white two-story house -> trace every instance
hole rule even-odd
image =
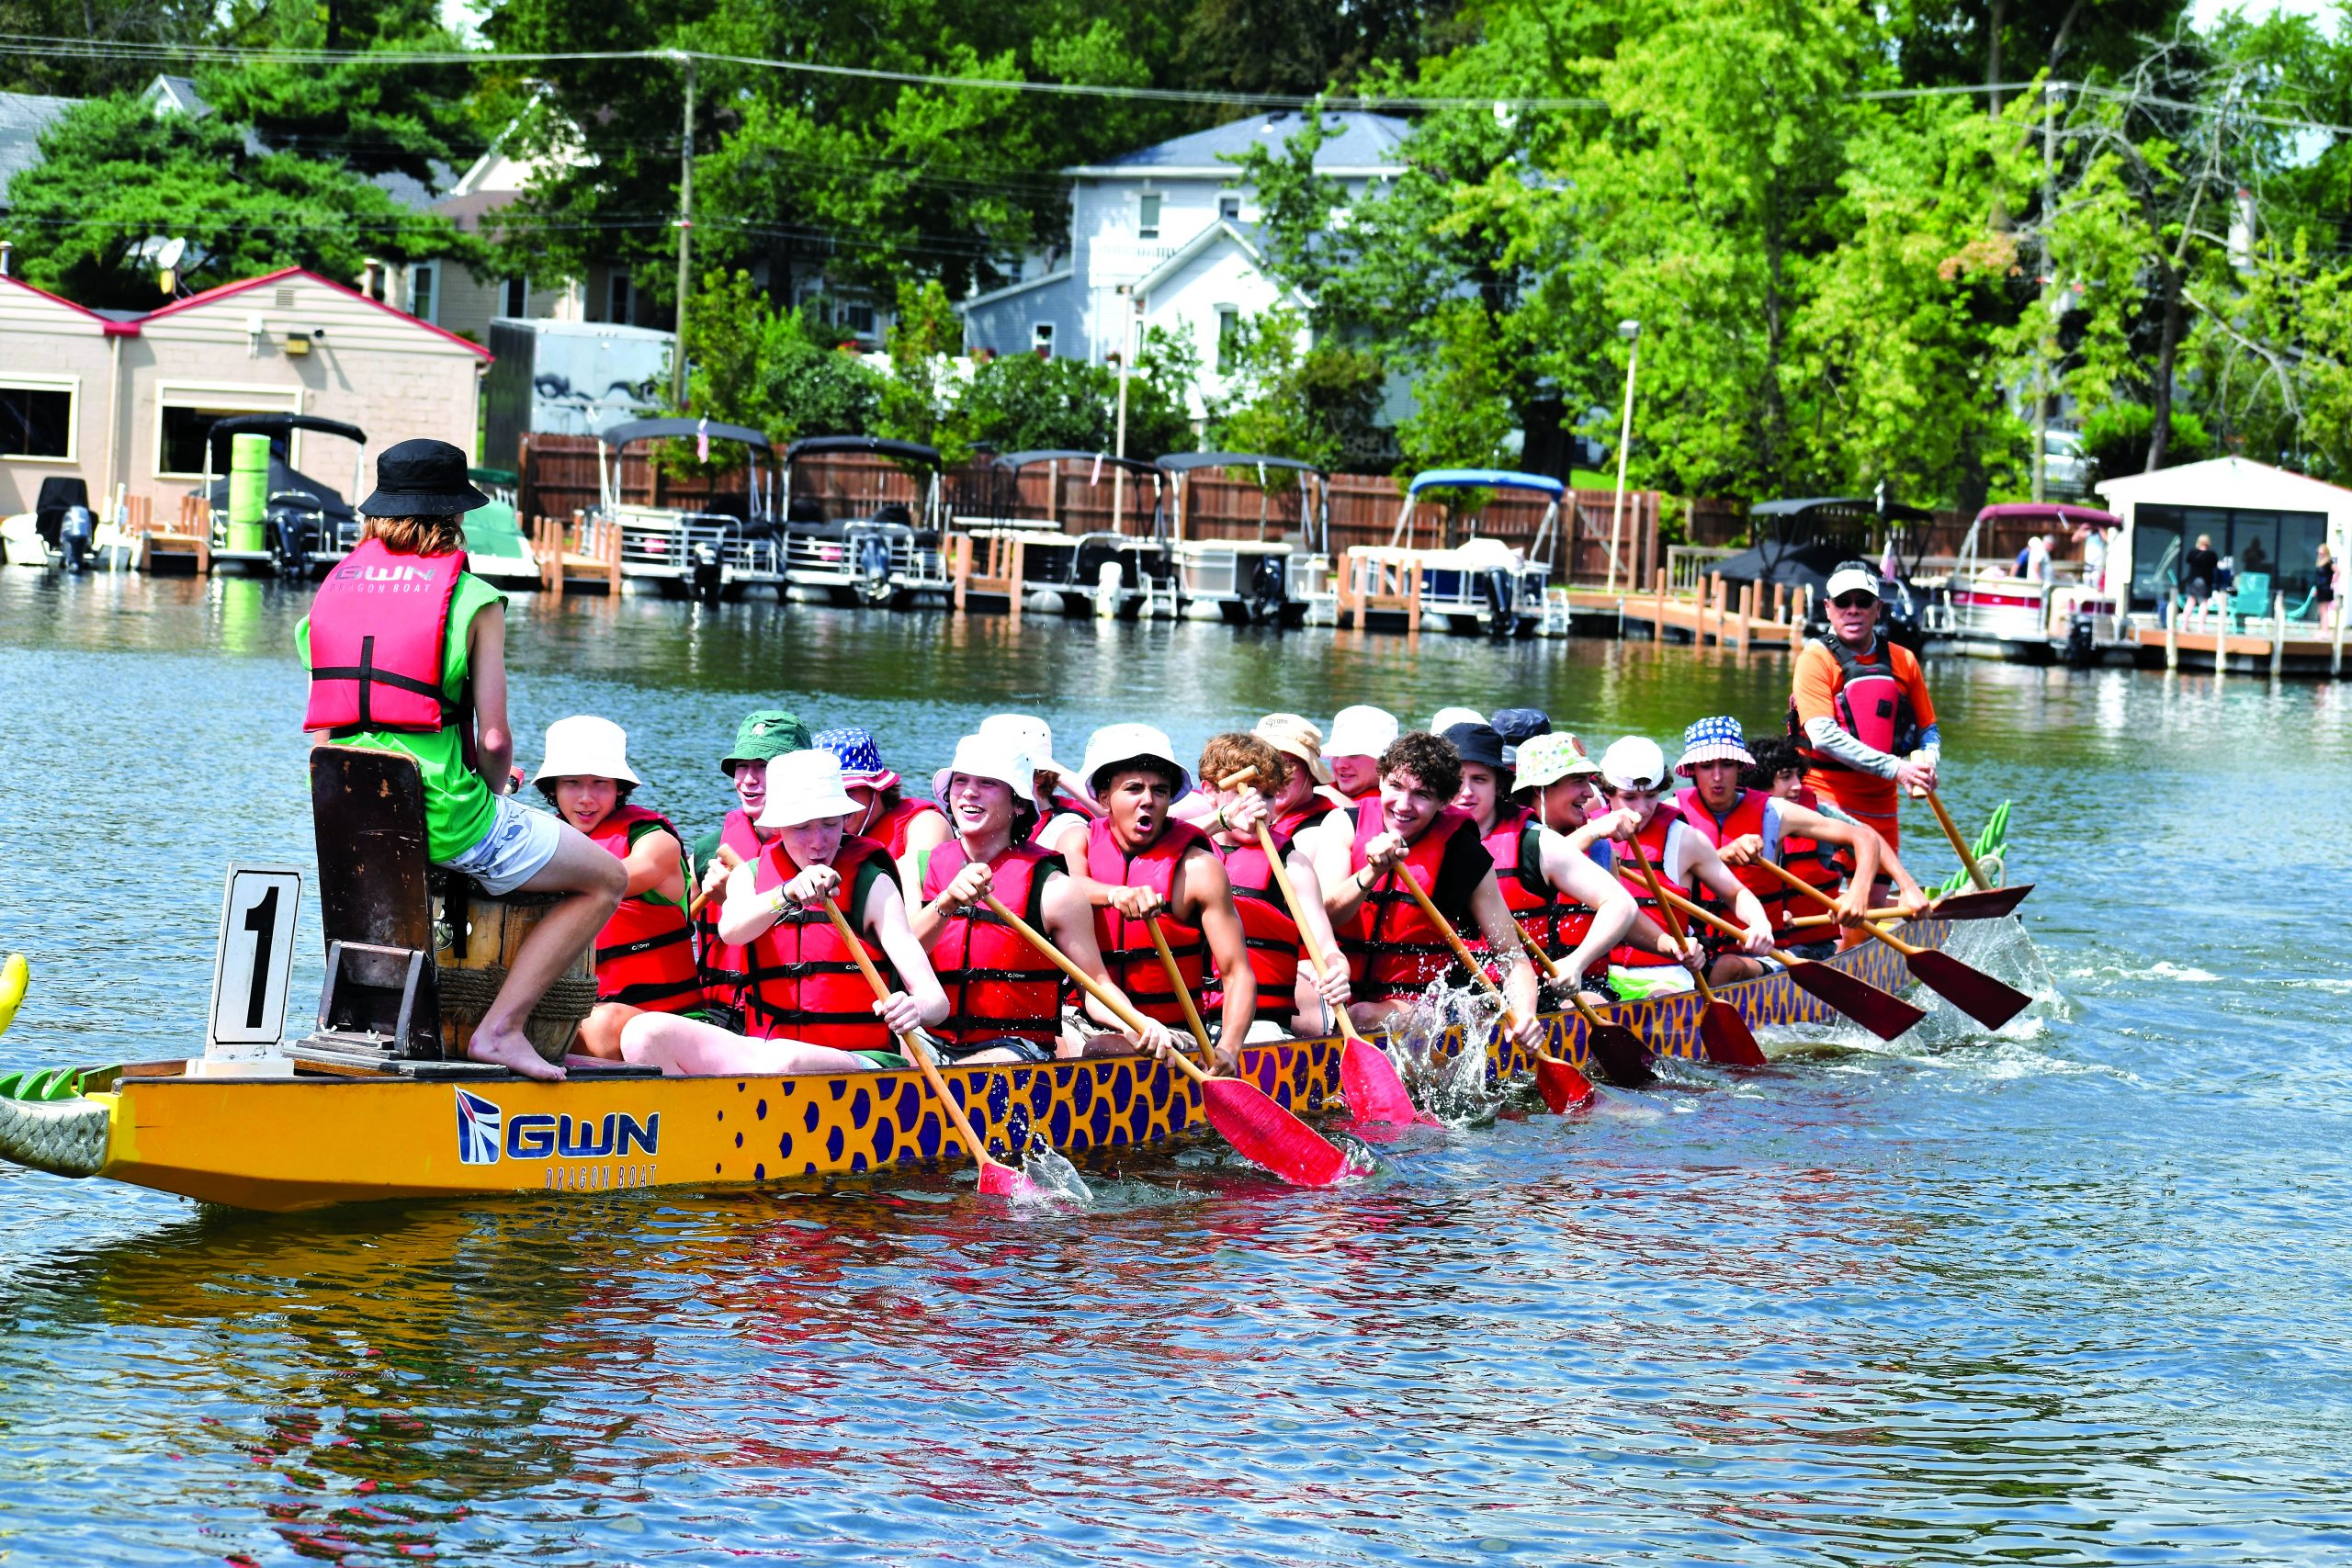
[[[1033,353],[1106,364],[1150,328],[1188,329],[1203,358],[1203,390],[1213,397],[1219,389],[1220,352],[1237,321],[1281,307],[1310,311],[1314,302],[1268,276],[1255,195],[1235,160],[1252,146],[1278,150],[1305,126],[1302,114],[1290,111],[1238,120],[1095,164],[1069,167],[1071,231],[1068,248],[1023,259],[1022,280],[962,302],[967,349],[1002,354]],[[1361,111],[1330,111],[1323,117],[1327,138],[1315,154],[1317,173],[1343,185],[1351,199],[1405,173],[1398,149],[1409,127],[1399,118]]]

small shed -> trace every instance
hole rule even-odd
[[[2216,554],[2230,559],[2241,581],[2249,573],[2267,573],[2291,607],[2313,587],[2317,548],[2324,540],[2339,561],[2352,540],[2352,490],[2233,456],[2106,480],[2095,488],[2122,521],[2118,548],[2109,554],[2109,583],[2129,582],[2128,611],[2154,612],[2181,581],[2181,559],[2201,536],[2209,536]]]
[[[157,517],[175,517],[179,500],[202,479],[205,437],[215,421],[238,413],[283,412],[316,415],[360,426],[374,449],[411,436],[431,436],[476,451],[481,374],[492,358],[488,350],[314,273],[290,267],[172,301],[151,312],[93,311],[11,278],[0,277],[0,516],[30,510],[43,478],[62,474],[85,479],[93,501],[111,496],[117,484],[153,502]],[[299,434],[288,465],[306,467]]]

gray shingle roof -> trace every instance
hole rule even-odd
[[[1305,116],[1295,110],[1258,115],[1065,171],[1071,174],[1117,173],[1142,175],[1180,169],[1222,169],[1231,167],[1229,160],[1251,147],[1280,148],[1305,125]],[[1325,112],[1323,122],[1329,136],[1315,155],[1317,171],[1402,169],[1398,148],[1410,129],[1403,118],[1359,110]]]
[[[58,96],[0,93],[0,205],[5,205],[8,182],[15,175],[40,162],[39,136],[78,100]]]

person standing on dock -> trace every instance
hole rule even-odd
[[[1378,760],[1399,737],[1399,720],[1385,710],[1365,704],[1345,707],[1335,716],[1323,754],[1333,774],[1334,804],[1344,807],[1377,798],[1382,785]]]
[[[766,773],[775,758],[811,748],[811,732],[792,712],[764,708],[751,713],[740,723],[732,747],[718,765],[733,784],[739,805],[726,814],[719,828],[696,839],[690,850],[690,870],[704,898],[697,931],[706,1005],[713,1021],[729,1027],[740,1025],[748,960],[742,949],[721,942],[718,933],[721,890],[732,870],[755,859],[776,831],[757,825],[766,801]]]
[[[469,481],[467,454],[445,441],[413,439],[394,444],[379,457],[377,489],[356,509],[367,518],[358,546],[330,571],[295,636],[311,681],[304,728],[325,743],[401,752],[415,761],[422,780],[428,858],[469,877],[493,898],[519,890],[561,896],[518,946],[511,967],[467,1046],[469,1057],[539,1079],[561,1079],[563,1068],[542,1058],[523,1028],[549,985],[590,946],[627,893],[628,876],[620,860],[562,819],[515,802],[503,649],[505,595],[467,570],[462,517],[491,501]]]
[[[1841,811],[1877,830],[1890,847],[1899,848],[1898,789],[1936,789],[1940,740],[1934,710],[1917,656],[1887,640],[1880,630],[1880,581],[1866,564],[1849,560],[1834,570],[1826,587],[1830,637],[1808,642],[1795,660],[1788,728],[1806,758],[1806,784]]]

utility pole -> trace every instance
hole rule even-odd
[[[2047,454],[2048,413],[2055,366],[2055,265],[2051,243],[2054,217],[2054,120],[2055,91],[2044,86],[2043,137],[2044,164],[2041,222],[2042,233],[2043,272],[2040,301],[2041,334],[2037,369],[2032,477],[2032,500],[2039,504],[2047,501]]]
[[[693,206],[692,184],[695,147],[695,60],[682,51],[676,54],[684,72],[683,140],[679,202],[675,326],[671,395],[674,410],[684,411],[687,380],[686,339],[690,284]]]

